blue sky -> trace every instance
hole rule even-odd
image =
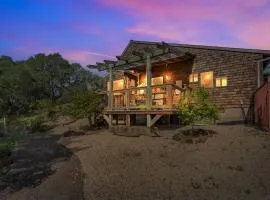
[[[139,40],[162,41],[183,43],[255,48],[270,49],[270,4],[270,0],[229,0],[225,1],[203,0],[135,0],[131,1],[127,0],[26,0],[0,0],[0,15],[1,19],[0,42],[0,54],[8,55],[16,59],[23,59],[37,53],[46,53],[59,52],[67,59],[73,62],[78,62],[84,65],[91,64],[120,55],[130,39]]]

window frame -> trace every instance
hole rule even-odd
[[[215,81],[214,76],[214,71],[204,71],[206,72],[201,72],[200,75],[200,86],[206,88],[214,88],[214,79]],[[211,75],[211,86],[206,86],[206,85],[202,83],[202,82],[204,78],[202,77],[208,73],[212,74]]]
[[[216,77],[216,79],[215,84],[217,88],[226,87],[228,86],[228,77],[226,76],[218,76],[220,77]],[[223,80],[226,80],[226,85],[223,85]],[[217,79],[219,79],[219,87],[217,84]]]
[[[194,72],[190,74],[189,77],[189,83],[198,83],[199,81],[199,73],[195,72]],[[197,77],[196,81],[195,79],[195,74]],[[192,80],[192,81],[191,82],[191,80]]]

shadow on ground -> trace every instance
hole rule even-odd
[[[19,190],[26,187],[35,187],[42,183],[43,180],[54,173],[52,166],[56,161],[63,161],[68,159],[72,156],[72,152],[63,145],[58,142],[61,136],[57,135],[49,135],[39,134],[26,139],[20,143],[13,153],[11,157],[13,163],[10,167],[9,172],[0,179],[4,186],[2,189],[9,186],[11,188],[15,191]]]

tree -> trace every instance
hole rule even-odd
[[[53,102],[62,94],[63,88],[69,86],[72,81],[72,75],[74,75],[75,70],[81,66],[70,65],[68,61],[62,58],[61,54],[56,53],[47,55],[43,54],[37,54],[26,61],[26,65],[28,69],[32,75],[35,81],[36,90],[40,92],[39,96],[42,98],[50,98]]]
[[[29,92],[33,84],[31,76],[24,67],[23,63],[19,62],[15,62],[10,58],[6,56],[2,56],[0,59],[0,112],[2,113],[9,114],[14,113],[12,114],[17,114],[26,110],[28,105],[28,99],[30,95]]]
[[[98,94],[95,93],[91,91],[85,91],[87,92],[79,93],[75,94],[68,103],[63,106],[63,114],[68,115],[70,115],[77,118],[88,118],[89,124],[91,127],[92,123],[92,117],[96,114],[102,111],[102,107],[101,100]]]
[[[180,118],[184,124],[187,124],[192,125],[192,130],[195,123],[195,122],[203,120],[217,120],[218,118],[218,111],[216,106],[215,106],[211,100],[211,96],[208,90],[207,90],[203,88],[198,88],[187,92],[184,96],[180,98],[179,103],[179,114]]]

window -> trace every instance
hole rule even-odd
[[[198,73],[193,73],[191,74],[190,74],[189,78],[189,82],[192,83],[198,82]]]
[[[213,86],[213,71],[209,71],[211,72],[205,72],[201,73],[201,86],[207,88],[212,88]]]
[[[117,80],[113,81],[113,90],[120,90],[124,89],[124,81],[122,78],[121,80]],[[111,90],[110,89],[110,82],[107,82],[107,91]]]
[[[162,76],[160,77],[156,77],[151,79],[151,84],[154,85],[162,85],[163,83],[163,77]]]
[[[216,78],[216,87],[226,87],[227,85],[227,77],[218,77],[220,78]]]

